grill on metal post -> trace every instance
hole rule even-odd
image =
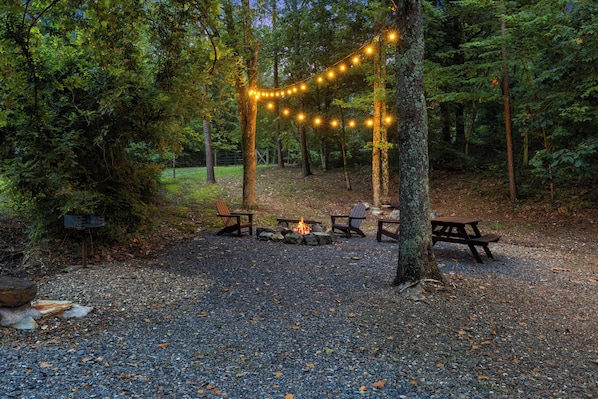
[[[97,228],[105,226],[105,219],[104,215],[87,214],[83,215],[64,215],[64,227],[70,229],[74,229],[82,231],[83,236],[82,255],[82,266],[85,267],[87,266],[87,235],[88,229],[93,228]]]

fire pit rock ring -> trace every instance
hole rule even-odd
[[[305,225],[301,219],[296,227],[290,228],[281,224],[275,228],[258,227],[256,230],[256,236],[258,240],[280,242],[298,245],[303,244],[312,246],[327,245],[334,243],[336,240],[336,235],[330,231],[325,232],[323,227],[318,223],[308,226]]]

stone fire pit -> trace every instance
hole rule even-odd
[[[306,231],[304,226],[301,226],[301,221],[296,227],[288,227],[288,222],[283,222],[274,228],[268,228],[258,227],[256,230],[256,236],[258,240],[280,242],[298,245],[303,244],[313,246],[333,244],[336,240],[336,235],[330,231],[325,232],[321,224],[317,223],[312,224]]]

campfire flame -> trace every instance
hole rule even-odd
[[[293,228],[293,232],[297,232],[302,235],[308,234],[311,232],[311,228],[306,224],[305,225],[304,220],[302,216],[299,222],[295,228]]]

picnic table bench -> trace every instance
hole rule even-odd
[[[490,234],[481,235],[478,226],[479,220],[474,218],[462,217],[439,217],[431,219],[432,227],[432,234],[433,244],[439,241],[462,244],[467,245],[470,249],[475,258],[478,263],[483,263],[483,262],[475,246],[481,246],[489,258],[494,258],[488,246],[490,242],[499,242],[500,235]]]

